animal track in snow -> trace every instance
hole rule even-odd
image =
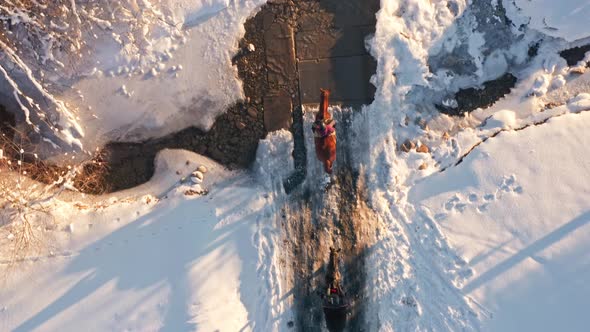
[[[483,213],[489,210],[491,203],[501,198],[505,194],[509,193],[514,194],[522,194],[524,191],[523,187],[518,184],[515,174],[513,174],[508,176],[504,176],[496,191],[492,193],[484,193],[482,196],[472,192],[465,197],[463,193],[456,193],[444,203],[444,212],[436,214],[434,218],[438,221],[445,219],[448,215],[446,212],[452,213],[453,212],[465,212],[469,206],[475,206],[476,212]]]
[[[513,173],[512,175],[505,177],[504,178],[499,188],[499,190],[509,193],[510,192],[514,193],[521,194],[523,193],[523,189],[516,181],[516,177]]]

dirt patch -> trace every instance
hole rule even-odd
[[[435,105],[440,112],[454,116],[458,116],[462,115],[466,112],[470,112],[478,108],[485,108],[489,107],[509,93],[515,85],[517,81],[516,77],[510,73],[506,73],[497,79],[485,82],[482,88],[471,88],[459,90],[455,95],[455,99],[457,102],[457,107],[454,108],[441,105]]]
[[[376,219],[373,213],[364,203],[364,199],[361,194],[364,190],[358,180],[358,175],[343,169],[336,178],[335,184],[326,192],[313,193],[308,190],[293,194],[292,200],[283,212],[285,236],[284,250],[291,253],[289,269],[290,270],[289,283],[293,288],[293,296],[296,315],[296,326],[299,331],[321,331],[325,328],[331,331],[366,331],[366,298],[365,294],[366,280],[366,258],[375,237],[373,225]],[[345,316],[330,316],[323,312],[321,295],[325,293],[327,286],[325,282],[330,247],[342,248],[340,269],[342,275],[341,286],[352,304]]]

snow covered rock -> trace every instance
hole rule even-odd
[[[571,99],[568,102],[568,107],[570,111],[574,113],[583,111],[588,110],[590,110],[590,94],[586,93],[580,93],[575,97]]]
[[[191,177],[190,178],[193,183],[198,184],[202,182],[204,177],[203,175],[204,174],[199,171],[193,171],[195,172],[191,173]]]
[[[201,172],[203,174],[207,173],[208,170],[206,166],[202,165],[200,165],[197,169],[197,171]]]

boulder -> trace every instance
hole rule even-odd
[[[427,153],[429,152],[429,148],[425,145],[423,144],[419,146],[416,150],[417,152],[422,153]]]

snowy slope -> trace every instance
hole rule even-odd
[[[271,307],[276,312],[280,307],[270,302],[273,289],[280,289],[276,274],[271,273],[273,256],[274,226],[270,201],[274,196],[259,186],[250,175],[242,173],[230,173],[212,161],[189,152],[165,150],[159,156],[156,176],[150,182],[137,188],[114,195],[93,200],[78,200],[54,201],[52,206],[58,224],[43,233],[52,249],[21,262],[13,268],[4,259],[0,264],[5,279],[0,294],[0,330],[5,331],[157,331],[207,331],[270,330],[273,323],[270,319]],[[176,185],[179,175],[173,176],[177,169],[183,176],[190,173],[197,165],[205,165],[208,169],[200,186],[210,192],[205,195],[185,195],[186,190],[198,190],[193,184]]]
[[[588,37],[583,28],[583,26],[588,24],[588,18],[590,15],[590,2],[579,0],[556,1],[548,0],[518,0],[514,2],[521,12],[520,14],[530,17],[529,26],[551,36],[560,37],[569,41],[573,41]],[[504,0],[505,4],[509,2]]]
[[[441,227],[451,243],[466,260],[476,273],[460,287],[464,294],[473,298],[486,310],[484,329],[491,331],[552,331],[566,329],[570,331],[584,331],[588,328],[583,318],[590,302],[589,291],[586,281],[590,276],[590,261],[588,239],[590,235],[590,181],[586,175],[590,170],[589,149],[583,142],[589,142],[590,113],[568,115],[554,119],[545,124],[518,131],[505,132],[482,144],[459,165],[425,179],[410,190],[409,201],[425,210]]]

